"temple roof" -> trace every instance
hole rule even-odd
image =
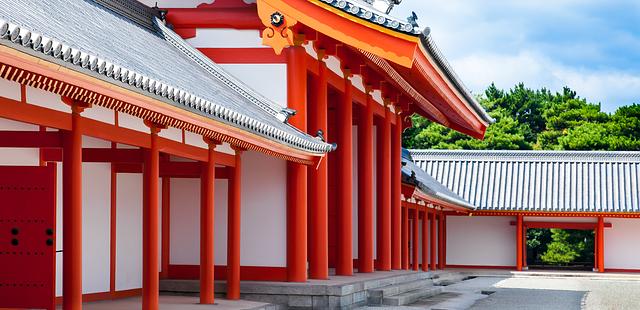
[[[425,195],[439,201],[443,201],[458,206],[469,209],[476,209],[473,205],[466,201],[458,195],[442,184],[415,164],[409,153],[406,149],[403,149],[402,156],[402,181],[404,184],[413,185]]]
[[[410,152],[418,166],[461,197],[477,206],[479,210],[512,211],[568,212],[640,213],[640,152],[572,151],[479,151],[457,150],[411,150]]]
[[[20,0],[0,0],[0,44],[29,53],[44,60],[57,62],[84,74],[90,75],[119,86],[130,88],[145,96],[160,100],[187,111],[258,135],[269,140],[309,153],[321,155],[332,150],[334,146],[306,134],[286,123],[287,114],[280,106],[261,95],[226,72],[219,66],[184,41],[164,24],[158,11],[149,8],[135,1],[119,0],[106,1],[72,0]]]

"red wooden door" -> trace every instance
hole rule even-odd
[[[0,166],[0,307],[50,309],[55,308],[55,179],[55,164],[44,167],[32,167]]]

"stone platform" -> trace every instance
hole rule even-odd
[[[397,271],[377,272],[364,274],[356,273],[352,276],[331,276],[329,280],[310,280],[304,283],[246,281],[242,281],[240,287],[241,299],[268,303],[280,309],[290,308],[309,309],[349,309],[361,306],[372,305],[383,305],[396,306],[408,304],[419,298],[437,295],[442,291],[441,287],[436,286],[439,279],[443,279],[453,276],[450,272],[443,271],[429,272]],[[199,294],[199,280],[161,280],[160,289],[163,294],[195,295]],[[226,290],[226,283],[218,280],[215,284],[215,293],[223,297]]]

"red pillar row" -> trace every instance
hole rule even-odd
[[[235,152],[235,164],[229,185],[228,206],[228,216],[227,255],[227,299],[236,300],[240,298],[240,264],[241,242],[241,202],[242,162],[241,157],[243,150],[232,146]]]
[[[401,201],[401,164],[402,120],[400,114],[395,114],[396,124],[393,129],[391,148],[391,186],[392,190],[391,195],[391,269],[400,269],[402,266],[401,262],[402,254],[401,238],[402,222],[401,216],[402,212]]]
[[[442,270],[443,269],[445,268],[445,249],[444,251],[445,245],[445,231],[444,214],[445,213],[441,212],[438,216],[438,268]]]
[[[328,159],[324,158],[316,169],[309,169],[309,188],[310,236],[309,261],[309,277],[313,279],[328,279],[328,185]],[[324,54],[322,50],[318,50],[318,75],[317,82],[310,97],[314,98],[316,104],[310,105],[309,122],[309,129],[311,133],[318,130],[322,130],[326,141],[328,141],[328,132],[327,115],[328,111],[327,102],[327,80],[326,65],[322,59]]]
[[[369,273],[374,271],[373,250],[373,103],[371,97],[367,91],[367,101],[366,106],[359,108],[358,139],[358,152],[359,156],[358,165],[358,271],[362,273]],[[381,253],[385,250],[379,248]]]
[[[63,259],[63,309],[68,310],[82,309],[82,123],[80,113],[84,109],[73,103],[71,117],[72,123],[70,131],[65,133],[64,138],[63,165]]]
[[[337,211],[338,233],[337,248],[336,271],[337,275],[353,275],[352,230],[352,118],[352,87],[350,79],[350,69],[343,69],[345,74],[344,81],[345,83],[343,100],[338,106],[338,124],[337,128],[338,138],[338,170]]]
[[[201,178],[201,199],[200,222],[200,304],[214,304],[214,218],[215,202],[214,198],[215,186],[215,149],[216,143],[205,138],[208,145],[208,157]]]
[[[305,282],[307,278],[307,166],[287,161],[287,280],[291,282]],[[306,50],[299,44],[303,42],[297,42],[296,46],[292,46],[287,49],[287,85],[288,107],[296,110],[297,114],[290,119],[289,123],[304,132],[307,131],[306,115],[307,103],[307,91]]]
[[[142,291],[143,295],[142,304],[142,309],[158,309],[159,303],[159,293],[158,254],[158,234],[159,222],[158,217],[159,213],[158,202],[159,162],[158,135],[161,129],[159,125],[149,122],[145,122],[150,129],[150,148],[146,154],[144,166],[144,199],[143,216],[143,283]]]
[[[414,209],[413,215],[412,243],[411,241],[412,249],[412,268],[415,272],[419,270],[418,266],[419,248],[418,238],[419,236],[419,213],[417,209]]]

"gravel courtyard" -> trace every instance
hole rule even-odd
[[[392,308],[396,309],[473,309],[477,310],[522,309],[566,310],[581,309],[591,310],[622,309],[640,309],[640,277],[626,278],[577,277],[534,276],[530,277],[478,277],[445,287],[444,294],[435,297],[417,301],[409,306]],[[382,309],[370,307],[368,309]]]

